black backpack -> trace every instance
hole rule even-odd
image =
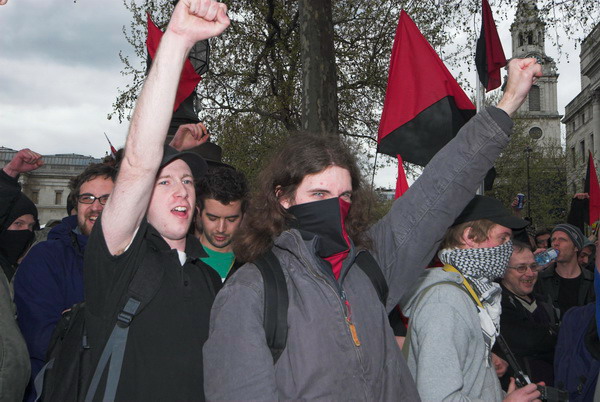
[[[35,379],[35,387],[39,400],[54,402],[67,402],[92,401],[97,393],[104,372],[108,371],[102,395],[104,400],[114,400],[119,382],[130,323],[154,297],[160,288],[164,271],[157,263],[138,268],[128,287],[127,299],[118,315],[117,320],[105,345],[98,363],[94,367],[90,355],[90,347],[87,336],[85,302],[74,305],[72,309],[64,314],[54,331],[47,354],[47,362]],[[209,287],[215,295],[215,290],[212,280],[206,270],[202,269]]]
[[[263,324],[268,345],[272,355],[275,364],[286,346],[288,326],[287,321],[287,315],[289,300],[286,283],[282,268],[277,258],[271,250],[254,261],[262,276],[264,285],[264,320]],[[381,302],[385,307],[388,294],[388,285],[378,264],[372,255],[367,251],[360,251],[356,258],[356,264],[369,278],[378,294]]]

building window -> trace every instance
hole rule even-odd
[[[62,197],[63,191],[61,190],[56,190],[55,193],[55,205],[62,205]]]
[[[585,161],[585,140],[582,140],[580,143],[580,149],[582,160],[584,163]]]
[[[575,147],[571,147],[571,153],[572,167],[575,168],[576,166],[576,156]]]
[[[529,110],[532,111],[539,111],[541,110],[540,105],[540,87],[536,85],[533,85],[530,90],[529,95]]]
[[[518,46],[523,46],[524,44],[524,40],[523,33],[519,33],[518,38]]]
[[[537,140],[541,138],[543,134],[541,128],[537,127],[532,127],[529,131],[529,135],[532,139]]]
[[[533,45],[533,33],[529,32],[527,36],[528,45]]]
[[[32,190],[31,193],[31,200],[34,204],[38,204],[39,202],[39,190]]]

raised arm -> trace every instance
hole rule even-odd
[[[163,152],[163,147],[172,113],[173,106],[181,70],[191,48],[196,42],[216,36],[223,32],[229,24],[225,5],[212,0],[181,0],[176,6],[166,31],[162,39],[152,66],[135,107],[126,143],[124,156],[114,190],[102,214],[102,227],[109,251],[115,255],[122,253],[131,240],[146,212],[150,199]]]
[[[497,108],[489,108],[479,113],[463,126],[455,138],[436,154],[426,167],[422,175],[403,196],[396,200],[389,213],[369,230],[374,246],[373,252],[388,281],[389,289],[388,309],[392,308],[411,289],[414,282],[433,257],[447,229],[473,196],[485,175],[508,142],[512,126],[510,117],[524,101],[533,82],[541,73],[541,66],[535,63],[535,59],[513,59],[509,65],[509,77],[505,93]]]
[[[16,199],[20,196],[21,188],[18,182],[18,178],[19,174],[35,170],[44,164],[41,155],[29,149],[22,149],[15,154],[10,162],[4,166],[0,173],[0,231],[6,228],[6,220],[10,213],[12,206]]]

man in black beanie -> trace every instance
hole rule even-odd
[[[579,266],[578,255],[583,248],[586,240],[584,235],[576,226],[565,223],[554,226],[550,240],[552,248],[556,249],[559,253],[555,261],[542,271],[539,275],[535,290],[556,308],[560,310],[561,317],[572,307],[585,305],[595,300],[594,286],[593,282],[594,277],[591,272]]]
[[[0,344],[3,352],[0,356],[0,400],[14,401],[21,400],[29,378],[30,367],[27,348],[15,320],[15,311],[11,296],[12,292],[9,281],[16,269],[18,259],[24,254],[34,238],[33,230],[37,225],[37,210],[32,202],[21,191],[18,181],[19,174],[37,169],[43,162],[40,155],[28,149],[22,149],[13,158],[0,172],[0,265],[4,268],[0,272]]]

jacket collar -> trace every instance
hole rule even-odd
[[[198,239],[192,235],[188,234],[186,237],[186,243],[185,252],[188,260],[195,260],[208,257],[208,255],[202,247]],[[169,252],[172,250],[165,240],[153,226],[147,222],[146,218],[144,218],[144,222],[148,227],[146,234],[146,238],[155,249],[165,252]],[[143,223],[140,227],[144,226]]]

